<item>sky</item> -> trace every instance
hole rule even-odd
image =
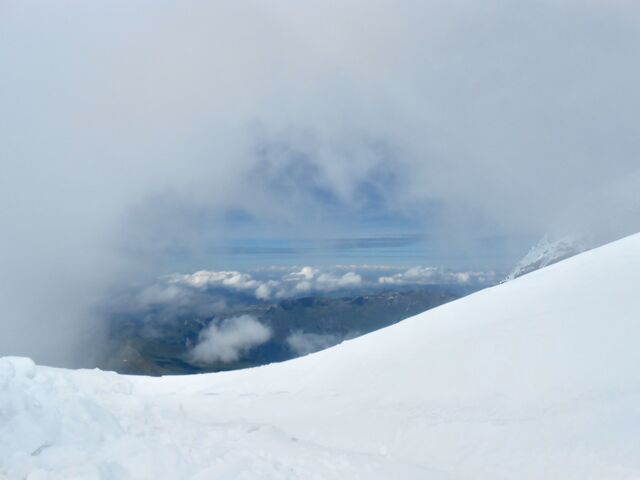
[[[0,0],[0,327],[0,354],[31,354],[38,362],[69,365],[84,361],[101,335],[101,322],[91,310],[109,288],[142,279],[206,269],[250,270],[272,264],[319,265],[362,263],[435,266],[458,270],[506,269],[539,237],[578,233],[599,244],[640,230],[639,91],[640,6],[630,1],[360,1],[293,2],[140,0],[86,1]]]

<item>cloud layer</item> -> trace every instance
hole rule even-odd
[[[487,285],[495,282],[496,275],[495,272],[455,272],[445,271],[436,267],[428,267],[416,266],[390,276],[382,276],[377,279],[380,284],[389,286],[410,285],[475,285],[482,284]]]
[[[236,271],[198,271],[191,274],[173,274],[159,278],[157,281],[143,288],[137,295],[139,305],[150,304],[171,304],[180,305],[183,299],[196,297],[202,293],[216,290],[247,295],[261,301],[276,301],[288,298],[335,293],[349,295],[359,291],[383,288],[414,287],[430,285],[477,286],[487,286],[496,282],[498,275],[494,272],[459,272],[444,270],[437,267],[426,267],[418,266],[406,269],[400,267],[364,265],[348,265],[329,267],[283,267],[259,271],[253,274]]]
[[[323,334],[307,333],[300,331],[289,334],[285,340],[288,347],[298,356],[304,355],[325,349],[334,345],[338,344],[346,338],[335,334]],[[353,336],[358,336],[354,334]]]
[[[197,344],[188,353],[190,361],[200,364],[207,364],[217,362],[229,363],[239,360],[245,352],[268,341],[272,334],[269,328],[250,315],[243,315],[223,320],[220,324],[213,322],[200,332]]]

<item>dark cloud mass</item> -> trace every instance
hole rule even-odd
[[[422,1],[274,2],[116,1],[111,2],[6,0],[0,2],[0,217],[2,229],[0,244],[0,354],[25,354],[45,363],[78,364],[95,348],[99,322],[91,308],[108,287],[142,275],[153,276],[178,270],[174,265],[192,258],[212,260],[208,245],[234,235],[260,234],[296,238],[363,238],[410,232],[441,239],[438,248],[449,256],[469,258],[483,254],[477,239],[497,237],[517,239],[582,232],[596,244],[640,230],[639,89],[640,6],[629,1],[526,1],[520,2]],[[524,248],[515,241],[504,245],[506,256]]]

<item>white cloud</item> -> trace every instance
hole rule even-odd
[[[393,285],[424,285],[447,284],[464,285],[487,284],[495,281],[495,272],[452,272],[433,267],[414,267],[398,272],[398,267],[365,265],[360,272],[349,270],[359,268],[353,264],[348,270],[344,266],[328,267],[315,267],[307,266],[293,269],[283,267],[268,270],[270,275],[266,278],[255,278],[252,274],[235,271],[200,271],[190,274],[174,274],[163,277],[159,283],[145,287],[138,295],[138,303],[142,305],[157,303],[173,303],[177,305],[195,301],[198,294],[204,295],[207,287],[214,287],[253,294],[256,299],[263,301],[276,300],[304,295],[328,293],[343,290],[347,291]],[[381,272],[387,272],[391,275],[376,276]]]
[[[311,353],[330,347],[339,343],[344,339],[338,335],[330,334],[320,334],[306,333],[299,331],[290,334],[285,340],[289,348],[298,355],[305,355]]]
[[[410,268],[405,271],[389,276],[379,276],[378,283],[382,285],[428,285],[447,284],[460,285],[483,284],[494,282],[497,275],[493,272],[454,272],[446,271],[436,267],[421,267],[419,266]]]
[[[268,300],[271,298],[272,294],[272,290],[270,286],[266,283],[259,285],[255,292],[256,298],[260,299],[261,300]]]
[[[346,272],[338,281],[338,287],[356,287],[362,285],[362,277],[358,274],[354,272]]]
[[[189,358],[196,363],[231,362],[239,360],[247,351],[268,341],[271,337],[272,333],[269,328],[250,315],[244,315],[226,319],[219,324],[212,323],[200,332],[198,342],[189,353]]]
[[[251,277],[250,274],[243,273],[236,271],[206,271],[202,270],[191,274],[175,274],[168,277],[169,281],[173,283],[179,283],[198,288],[204,288],[214,286],[222,286],[239,290],[248,290],[257,288],[262,284]]]
[[[276,272],[285,272],[279,278],[264,280],[256,279],[250,274],[237,271],[200,271],[190,274],[173,274],[165,277],[169,285],[162,288],[156,286],[145,290],[143,294],[148,297],[152,296],[169,299],[173,295],[177,297],[182,291],[176,288],[176,285],[198,289],[203,289],[209,287],[221,287],[239,291],[246,291],[253,290],[256,298],[260,300],[268,300],[274,298],[285,298],[297,295],[315,292],[328,292],[340,289],[357,288],[363,286],[363,278],[357,273],[352,271],[341,274],[337,274],[331,271],[325,272],[318,268],[306,266],[292,272],[288,269],[277,269]]]
[[[309,266],[305,266],[299,270],[286,275],[282,279],[282,288],[281,295],[286,296],[288,292],[306,293],[314,291],[326,292],[342,288],[359,288],[362,284],[362,277],[358,274],[352,271],[341,275],[331,271],[323,271],[320,269]],[[340,270],[337,267],[330,270]]]
[[[337,276],[330,273],[322,274],[318,276],[316,284],[319,290],[328,291],[344,288],[354,288],[362,286],[362,277],[358,274],[354,272],[347,272],[341,276]]]
[[[311,267],[302,267],[302,270],[298,271],[296,275],[302,277],[306,280],[310,280],[318,274],[318,269]]]
[[[188,291],[178,285],[172,284],[158,283],[146,287],[140,292],[137,298],[140,305],[162,304],[179,302],[184,296],[188,294]]]
[[[363,286],[363,278],[357,273],[352,271],[342,274],[331,271],[324,272],[320,269],[307,266],[298,271],[283,276],[280,283],[280,288],[278,296],[282,298],[296,294],[316,292],[329,292],[341,289],[356,289]]]
[[[308,293],[312,291],[313,286],[312,282],[311,282],[307,280],[303,280],[298,283],[294,284],[293,291],[297,293]],[[286,296],[288,292],[285,290],[281,290],[280,296]]]

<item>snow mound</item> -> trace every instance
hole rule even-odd
[[[382,330],[293,361],[242,371],[182,377],[128,377],[102,371],[74,371],[35,366],[28,359],[6,358],[0,362],[0,478],[183,479],[389,479],[627,479],[640,478],[640,372],[640,294],[640,234],[585,253],[429,311]]]
[[[535,245],[529,251],[518,263],[511,273],[504,280],[509,281],[524,275],[566,259],[583,252],[588,249],[584,241],[576,237],[566,237],[556,240],[550,240],[547,234]]]

